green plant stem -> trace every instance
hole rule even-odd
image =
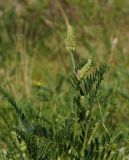
[[[108,130],[104,123],[104,119],[102,113],[101,107],[97,96],[98,105],[101,117],[102,121],[102,123],[103,127],[108,135],[110,135]]]
[[[88,144],[90,144],[92,139],[100,125],[99,121],[97,124],[96,122],[96,125],[92,132],[92,133],[88,141]]]
[[[72,63],[73,72],[75,73],[75,69],[76,65],[75,64],[75,60],[72,52],[70,52],[71,59]]]
[[[84,157],[84,152],[87,145],[87,129],[86,127],[85,134],[84,141],[81,152],[81,156]]]

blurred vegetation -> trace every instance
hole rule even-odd
[[[113,135],[122,132],[128,135],[129,129],[129,82],[129,44],[129,0],[43,0],[29,0],[17,1],[6,0],[4,1],[0,1],[0,84],[12,94],[20,105],[24,113],[31,118],[37,113],[42,114],[53,122],[54,125],[59,124],[61,125],[65,118],[71,114],[68,111],[72,102],[71,98],[73,94],[70,87],[69,78],[71,67],[69,61],[69,57],[66,53],[65,46],[65,35],[68,23],[74,28],[76,40],[76,60],[79,61],[89,58],[93,59],[97,66],[102,62],[105,62],[110,65],[110,71],[106,76],[105,81],[102,85],[98,93],[99,100],[101,105],[103,117],[106,124]],[[0,148],[8,149],[8,142],[11,142],[14,136],[12,132],[18,123],[18,119],[15,118],[16,116],[9,104],[0,96]],[[96,115],[98,112],[96,108]]]

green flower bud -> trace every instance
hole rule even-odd
[[[88,61],[81,69],[77,71],[77,76],[78,80],[82,80],[86,75],[87,72],[90,68],[92,64],[92,63],[91,59],[88,59]]]
[[[87,104],[86,100],[84,96],[81,96],[80,101],[82,106],[85,107],[87,106]]]
[[[73,52],[71,53],[73,53],[75,49],[75,42],[73,29],[69,24],[68,30],[67,28],[66,42],[66,48],[69,53]]]
[[[86,114],[87,119],[90,115],[90,113],[89,109],[86,113]]]

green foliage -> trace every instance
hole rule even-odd
[[[100,84],[104,77],[104,74],[109,70],[108,66],[104,64],[99,66],[96,70],[86,75],[80,80],[77,76],[78,71],[84,67],[89,62],[87,61],[80,64],[76,67],[75,72],[72,76],[71,81],[75,89],[74,93],[73,102],[73,107],[72,111],[68,110],[68,112],[71,112],[70,116],[66,118],[61,126],[53,126],[51,122],[42,117],[42,121],[36,122],[38,121],[32,122],[26,117],[10,94],[8,93],[1,87],[0,91],[12,106],[22,124],[23,127],[17,126],[15,132],[16,136],[15,140],[17,141],[14,146],[16,151],[21,155],[24,155],[19,148],[22,142],[24,146],[25,157],[36,160],[57,159],[67,159],[71,160],[86,159],[86,160],[97,159],[101,160],[105,159],[122,159],[122,156],[120,152],[120,143],[123,136],[121,134],[114,139],[107,129],[102,119],[96,117],[93,112],[94,104],[97,98],[97,92],[99,88]],[[100,131],[100,127],[103,131],[103,134],[99,137]],[[7,153],[7,157],[11,154]],[[87,73],[87,67],[86,70]],[[12,156],[15,157],[15,155]]]
[[[128,125],[129,117],[129,85],[128,80],[129,76],[128,67],[129,63],[128,58],[128,44],[129,38],[128,34],[129,16],[128,11],[129,5],[128,0],[95,0],[68,0],[56,1],[44,0],[16,1],[6,0],[0,2],[0,63],[0,84],[1,86],[0,91],[7,101],[0,95],[0,159],[18,160],[21,159],[25,160],[34,159],[67,159],[117,159],[128,159],[129,152],[128,149],[128,138],[129,129]],[[68,20],[74,27],[74,33],[77,33],[74,38],[72,27],[70,30],[66,43],[68,54],[64,54],[64,33],[66,30],[65,22]],[[68,62],[70,55],[72,59],[73,73],[70,80],[68,77],[70,70],[70,66]],[[110,71],[106,76],[105,74],[109,69],[108,65],[102,64],[99,66],[100,62],[105,62],[111,65]],[[93,58],[97,65],[93,64],[87,57]],[[75,45],[75,37],[79,45]],[[101,82],[105,77],[105,83]]]

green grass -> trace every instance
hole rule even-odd
[[[107,63],[110,67],[110,71],[106,74],[105,79],[98,92],[98,100],[101,107],[104,123],[115,138],[119,133],[123,133],[127,138],[128,143],[128,136],[129,131],[128,126],[129,116],[129,66],[128,54],[129,48],[129,32],[128,28],[129,24],[129,4],[128,0],[114,0],[110,1],[92,0],[69,0],[59,1],[60,6],[57,1],[45,0],[41,0],[36,3],[25,1],[16,6],[10,1],[0,6],[0,78],[0,85],[10,92],[17,102],[22,111],[33,121],[33,117],[37,114],[42,114],[39,116],[44,116],[51,121],[55,127],[58,123],[59,127],[64,122],[65,118],[70,116],[69,108],[71,110],[72,99],[74,92],[71,88],[70,81],[71,70],[70,59],[65,48],[65,39],[67,28],[67,20],[74,29],[76,46],[76,61],[79,62],[89,58],[93,59],[96,66],[100,66],[100,63]],[[12,133],[19,121],[10,105],[0,96],[1,103],[0,104],[0,148],[7,151],[9,145],[15,137]],[[94,112],[96,116],[100,116],[100,114],[97,107],[95,107]],[[98,106],[97,102],[94,106]]]

